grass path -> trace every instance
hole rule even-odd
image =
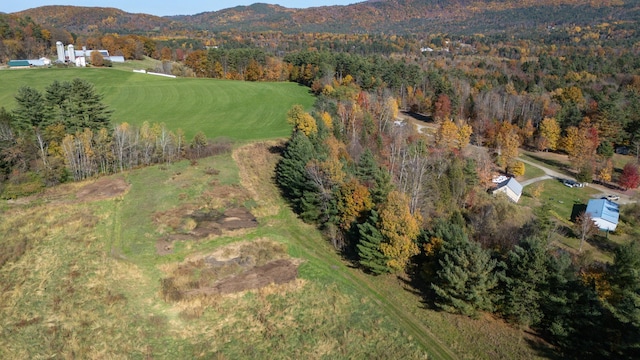
[[[300,221],[284,202],[281,198],[277,203],[269,206],[277,205],[279,209],[277,216],[267,217],[265,221],[272,222],[274,228],[281,232],[286,231],[288,240],[294,256],[309,259],[312,264],[322,264],[323,269],[307,269],[314,272],[313,276],[329,276],[333,281],[337,281],[376,302],[382,311],[395,320],[400,327],[416,342],[432,357],[438,359],[457,359],[458,357],[449,349],[417,318],[407,311],[401,306],[393,302],[388,289],[385,288],[384,283],[363,273],[358,269],[351,268],[321,236],[310,236],[310,234],[317,234],[317,230],[310,225],[304,224]],[[273,181],[264,181],[264,179],[273,179],[276,156],[272,155],[268,158],[261,160],[262,164],[256,164],[249,161],[241,161],[248,158],[245,148],[238,149],[233,155],[237,162],[241,176],[241,184],[246,188],[251,189],[259,204],[266,201],[273,202],[273,194],[279,193]],[[259,183],[256,179],[262,179]],[[249,147],[257,145],[246,145]]]

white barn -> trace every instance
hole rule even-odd
[[[523,187],[516,179],[512,177],[507,180],[499,184],[497,188],[493,190],[493,194],[499,193],[503,193],[513,202],[517,203],[522,195]]]

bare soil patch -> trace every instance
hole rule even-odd
[[[211,189],[204,192],[200,198],[202,202],[184,204],[169,210],[155,213],[153,217],[159,233],[164,235],[156,242],[156,252],[160,255],[165,255],[173,252],[173,243],[177,241],[200,240],[222,235],[229,235],[238,233],[258,226],[258,221],[249,209],[242,205],[252,199],[246,189],[238,185],[228,185],[224,186],[214,185]]]
[[[200,296],[237,293],[243,291],[261,288],[271,284],[283,284],[293,281],[297,278],[299,261],[288,257],[285,248],[282,244],[267,240],[259,240],[233,244],[224,247],[212,253],[191,257],[180,263],[164,265],[162,269],[167,275],[162,281],[162,295],[166,301],[179,301],[193,299]]]
[[[236,207],[223,210],[211,209],[205,208],[195,209],[191,206],[186,205],[179,208],[156,214],[154,220],[160,227],[161,232],[166,232],[167,234],[156,242],[156,250],[159,255],[165,255],[173,252],[173,242],[177,241],[196,240],[206,239],[214,236],[218,236],[240,230],[254,228],[258,226],[258,221],[249,210],[243,207]]]
[[[298,272],[298,265],[291,260],[287,259],[279,259],[258,267],[253,268],[235,276],[219,281],[212,286],[203,288],[190,290],[185,292],[184,296],[189,297],[202,294],[208,295],[219,294],[227,294],[239,292],[247,290],[256,289],[272,284],[281,284],[296,280]]]
[[[78,200],[83,201],[91,201],[109,199],[124,194],[129,189],[129,185],[122,177],[103,177],[81,187],[76,194]]]

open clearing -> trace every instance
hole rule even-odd
[[[42,91],[55,80],[62,81],[70,81],[76,78],[85,79],[94,85],[98,93],[104,95],[103,101],[113,110],[112,123],[128,123],[140,126],[144,121],[164,123],[172,130],[182,129],[190,142],[196,132],[203,131],[209,138],[226,137],[242,140],[264,139],[286,137],[290,135],[290,127],[286,122],[286,111],[294,105],[300,104],[309,109],[314,101],[307,88],[291,83],[251,82],[188,78],[168,78],[135,73],[128,71],[106,68],[69,68],[67,69],[38,69],[6,70],[0,71],[0,106],[10,110],[15,107],[15,96],[19,87],[27,85]]]
[[[72,357],[79,358],[300,358],[379,358],[434,359],[478,358],[491,359],[536,358],[538,354],[526,344],[536,339],[491,318],[475,320],[425,309],[419,295],[406,286],[405,279],[392,276],[373,278],[347,265],[314,228],[300,222],[282,200],[271,179],[281,143],[265,142],[245,145],[228,154],[199,160],[146,168],[94,181],[65,185],[32,198],[28,203],[3,203],[0,235],[5,257],[0,272],[0,319],[0,358]],[[197,233],[199,221],[215,220],[218,225],[242,221],[242,226],[218,227],[217,231]],[[158,241],[165,241],[171,248],[164,252],[158,250]],[[95,191],[96,183],[108,191]]]

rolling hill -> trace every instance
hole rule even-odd
[[[635,0],[606,0],[600,1],[562,0],[524,1],[506,0],[500,1],[492,0],[380,0],[362,2],[345,6],[329,6],[300,9],[291,9],[276,5],[260,3],[192,15],[161,17],[143,14],[130,14],[117,9],[64,6],[48,6],[26,10],[15,14],[30,17],[40,24],[81,33],[92,31],[130,33],[169,33],[180,30],[234,31],[279,31],[291,33],[302,32],[359,33],[400,33],[441,32],[457,34],[488,33],[515,31],[525,32],[533,28],[559,25],[568,23],[582,25],[614,21],[637,20],[640,16],[640,3]]]

